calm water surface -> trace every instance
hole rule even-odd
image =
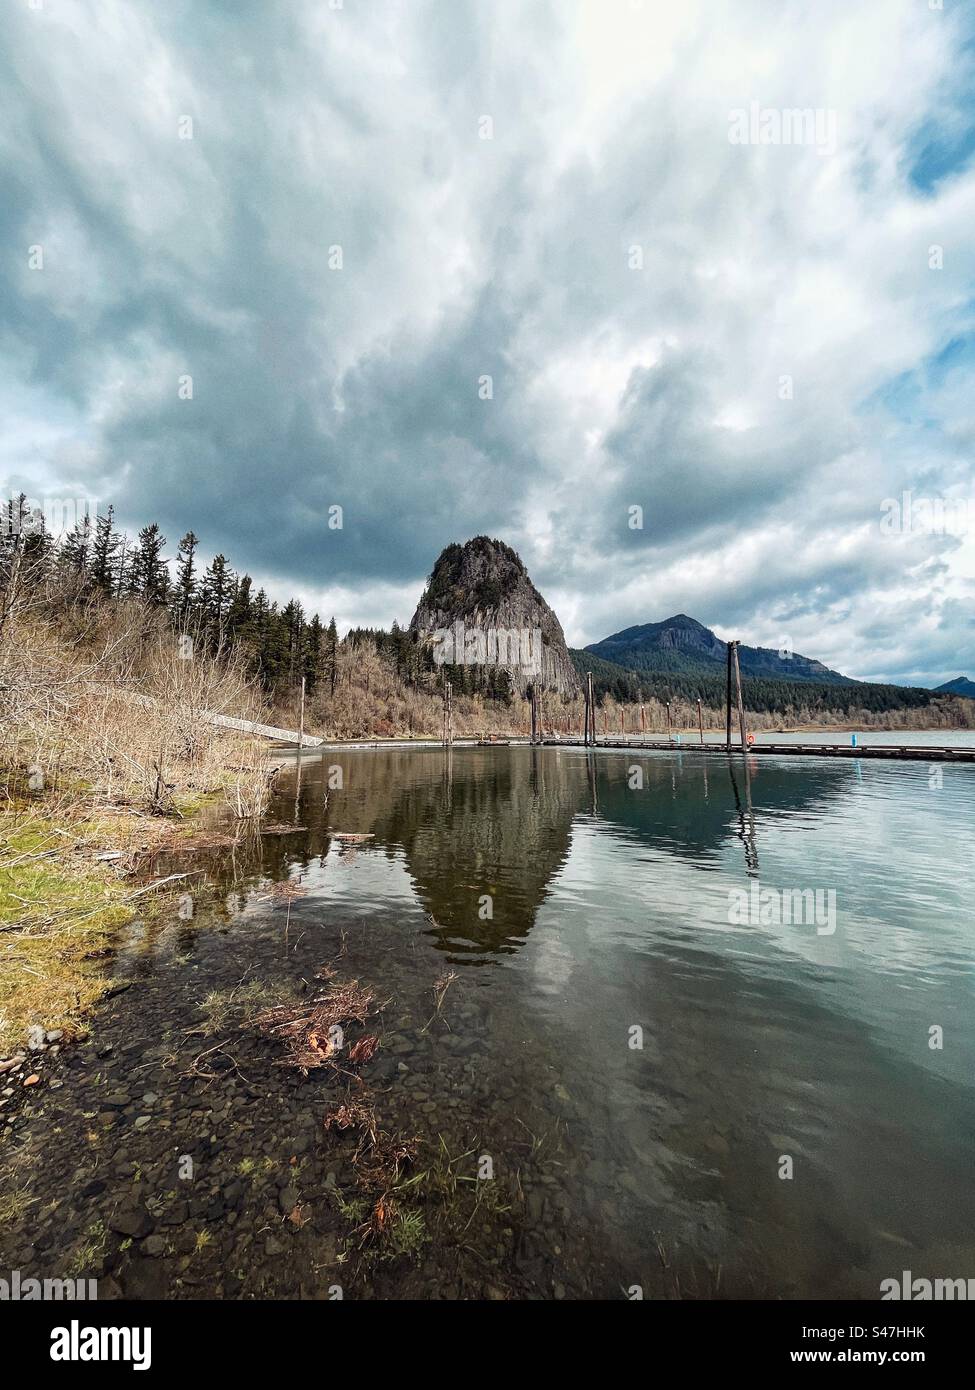
[[[335,957],[389,998],[375,1073],[391,1116],[430,1143],[489,1157],[509,1204],[464,1265],[431,1244],[408,1270],[394,1265],[363,1288],[366,1296],[459,1296],[618,1297],[637,1284],[650,1296],[876,1297],[886,1276],[975,1277],[975,1029],[972,1025],[975,767],[737,757],[525,748],[326,751],[281,774],[275,816],[305,829],[207,862],[221,905],[186,921],[137,925],[122,943],[113,969],[145,987],[120,995],[106,1026],[129,1031],[165,1077],[145,1034],[179,1034],[208,988],[231,986],[245,970],[271,980]],[[232,1078],[218,1105],[220,1161],[232,1175],[244,1153],[264,1152],[307,1120],[305,1102],[280,1117]],[[249,1216],[224,1235],[216,1292],[294,1293]],[[728,910],[735,889],[774,903],[770,889],[834,892],[831,921],[788,924],[772,910],[744,919]],[[164,1168],[181,1115],[179,1100],[152,1139],[153,1124],[124,1148],[152,1192],[166,1182]],[[287,914],[266,904],[267,880],[289,876],[307,890]],[[77,1195],[80,1167],[48,1161],[38,1168]],[[38,1151],[56,1115],[50,1095],[30,1121]],[[431,985],[445,969],[456,973],[433,1028]],[[166,1272],[183,1295],[194,1293],[187,1255]],[[299,1232],[311,1269],[325,1236]],[[333,837],[341,831],[372,836],[351,852]],[[68,1195],[75,1226],[87,1219],[83,1202]]]

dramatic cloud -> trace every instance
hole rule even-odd
[[[681,0],[172,0],[10,0],[0,20],[0,405],[5,409],[0,481],[38,498],[92,496],[131,529],[153,518],[174,542],[189,527],[280,596],[294,593],[344,624],[405,621],[441,546],[483,531],[516,545],[575,643],[684,610],[731,636],[805,652],[856,675],[932,682],[975,669],[975,502],[970,528],[880,526],[887,498],[971,500],[975,413],[971,391],[975,201],[972,23],[964,5],[913,0]],[[342,529],[327,526],[333,505],[343,507]]]

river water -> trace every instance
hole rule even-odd
[[[154,863],[152,874],[195,868],[189,893],[124,930],[109,965],[120,988],[3,1135],[10,1170],[30,1183],[31,1205],[0,1234],[2,1259],[25,1272],[84,1271],[128,1296],[322,1297],[527,1298],[725,1297],[877,1297],[885,1277],[975,1278],[975,1029],[972,1025],[975,767],[877,761],[699,757],[668,751],[503,748],[323,750],[280,774],[273,818],[294,832]],[[398,1258],[360,1247],[351,1137],[321,1128],[336,1083],[321,1070],[302,1077],[279,1066],[264,1040],[245,1033],[194,1070],[193,1057],[222,1039],[195,1035],[206,995],[248,982],[310,989],[323,962],[381,996],[380,1049],[361,1071],[385,1128],[420,1140],[416,1169],[439,1174],[402,1193],[422,1219],[422,1239]],[[301,891],[288,903],[274,900],[270,884],[289,878]],[[439,1008],[433,990],[452,971]]]

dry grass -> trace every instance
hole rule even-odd
[[[271,765],[267,747],[248,734],[215,726],[207,715],[226,714],[255,721],[263,714],[259,691],[234,653],[182,659],[177,638],[167,628],[165,615],[149,612],[139,603],[112,605],[92,602],[76,605],[68,615],[9,617],[0,645],[0,766],[6,768],[7,793],[28,768],[36,770],[26,790],[46,797],[83,796],[93,808],[134,807],[160,814],[179,814],[181,799],[221,792],[239,819],[259,816],[265,808]]]
[[[450,987],[458,977],[456,972],[452,970],[445,970],[437,978],[432,989],[435,1007],[434,1013],[421,1030],[421,1033],[426,1033],[436,1019],[440,1016],[444,1000]]]
[[[267,1007],[272,994],[272,987],[260,981],[245,981],[230,990],[211,991],[203,1000],[200,1007],[204,1022],[198,1031],[204,1037],[214,1036],[233,1026],[240,1026],[248,1016],[252,1015],[255,1008]]]
[[[304,1072],[326,1065],[338,1070],[342,1047],[337,1040],[352,1021],[361,1024],[378,1009],[374,994],[354,981],[341,984],[330,983],[328,989],[300,1005],[284,1004],[262,1011],[252,1021],[252,1026],[260,1033],[284,1044],[285,1052],[280,1064],[294,1067]],[[362,1064],[374,1054],[379,1041],[367,1035],[345,1053],[345,1061],[350,1065]]]
[[[212,802],[227,803],[241,827],[255,824],[265,809],[273,767],[266,744],[245,733],[214,726],[210,712],[257,720],[263,712],[257,687],[234,652],[185,659],[164,615],[139,603],[78,598],[67,590],[33,588],[27,601],[5,604],[0,632],[0,1049],[20,1043],[31,1025],[69,1028],[105,990],[104,978],[94,957],[105,948],[115,928],[134,914],[119,874],[130,873],[143,853],[171,842],[184,819]],[[99,863],[98,853],[110,852],[116,857]]]

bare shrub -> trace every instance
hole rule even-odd
[[[101,804],[130,803],[161,813],[172,812],[177,795],[224,790],[236,816],[258,817],[265,808],[270,765],[265,746],[246,733],[213,725],[212,714],[259,721],[263,710],[260,689],[237,652],[190,654],[171,631],[165,614],[134,601],[75,600],[54,588],[45,606],[10,610],[0,636],[0,757],[10,777],[29,765],[40,769],[45,791],[74,789]]]

